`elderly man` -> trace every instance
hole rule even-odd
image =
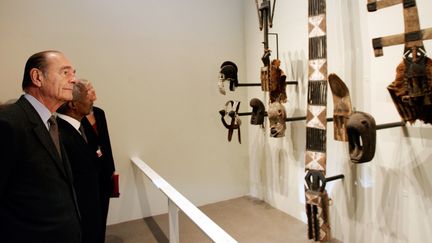
[[[105,240],[100,237],[102,233],[102,209],[100,205],[99,172],[98,166],[97,147],[88,141],[88,139],[81,125],[81,120],[92,111],[93,102],[87,84],[84,80],[78,80],[73,89],[73,100],[65,103],[57,110],[58,114],[58,122],[61,141],[65,148],[68,155],[71,166],[74,179],[74,185],[76,192],[78,204],[81,213],[82,231],[82,243],[103,243]]]
[[[89,144],[96,148],[96,152],[98,156],[99,173],[100,199],[102,211],[102,226],[103,226],[100,238],[104,241],[105,237],[106,225],[110,199],[112,197],[119,197],[118,188],[115,191],[114,184],[114,180],[113,176],[115,171],[115,166],[106,117],[103,109],[93,106],[92,112],[84,118],[82,119],[81,123],[88,138]],[[87,86],[90,100],[97,101],[96,92],[90,82]]]
[[[63,243],[81,243],[81,235],[79,213],[72,181],[72,175],[67,155],[59,139],[56,121],[53,115],[56,110],[65,102],[72,99],[72,89],[75,82],[75,71],[71,63],[62,52],[49,50],[37,53],[29,58],[25,66],[22,87],[25,93],[14,103],[0,110],[0,164],[2,171],[0,178],[0,236],[2,242]]]

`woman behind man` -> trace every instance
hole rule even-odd
[[[115,169],[114,161],[111,146],[107,123],[104,111],[100,108],[93,106],[93,108],[89,115],[83,118],[81,122],[88,140],[89,145],[97,148],[99,175],[100,201],[102,212],[102,233],[101,237],[105,240],[105,232],[110,198],[113,193],[113,176]],[[88,91],[90,99],[94,102],[97,98],[96,93],[91,83],[87,81],[88,83]]]

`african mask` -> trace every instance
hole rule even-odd
[[[269,106],[268,112],[268,116],[270,124],[270,136],[273,137],[283,137],[285,136],[286,124],[286,111],[284,106],[279,102],[271,102]]]
[[[253,98],[250,102],[250,106],[252,107],[252,113],[250,123],[253,125],[262,125],[264,121],[265,111],[265,107],[263,103],[258,99],[257,98]]]
[[[231,141],[233,134],[234,130],[237,129],[238,131],[238,139],[240,144],[241,142],[241,138],[240,129],[241,121],[238,114],[240,103],[239,101],[233,101],[231,100],[226,102],[224,109],[220,110],[219,112],[221,116],[221,120],[223,124],[228,130],[228,141]],[[231,120],[228,124],[225,119],[225,118],[230,116]]]
[[[335,140],[342,141],[348,141],[348,138],[346,130],[346,125],[350,116],[352,113],[352,106],[349,92],[348,88],[342,80],[335,74],[333,73],[328,76],[328,81],[332,94],[334,107],[333,105],[333,118],[334,136]]]
[[[225,61],[221,66],[219,81],[218,85],[220,93],[225,95],[226,94],[224,86],[224,81],[229,81],[230,83],[229,87],[230,91],[234,91],[236,89],[234,88],[238,86],[238,80],[237,75],[238,69],[235,63],[229,61]]]
[[[283,103],[286,103],[287,99],[286,90],[286,76],[284,73],[280,68],[280,64],[281,64],[280,60],[276,59],[275,59],[271,62],[270,71],[269,87],[270,93],[270,102],[274,102],[274,101],[278,100]]]
[[[423,49],[419,48],[406,55],[404,60],[399,64],[396,70],[396,78],[387,88],[397,109],[399,114],[403,120],[412,123],[417,119],[424,121],[426,123],[432,123],[432,60],[426,56]]]
[[[362,112],[354,112],[350,117],[347,124],[347,129],[349,146],[349,150],[351,161],[355,163],[362,163],[371,161],[374,157],[376,144],[376,124],[374,118],[369,114]]]

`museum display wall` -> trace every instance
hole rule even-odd
[[[344,175],[345,179],[328,182],[326,188],[332,203],[329,208],[331,230],[333,237],[344,242],[421,242],[431,239],[431,199],[432,185],[430,181],[432,165],[431,145],[432,131],[431,125],[418,121],[405,127],[376,130],[376,149],[374,158],[369,162],[361,164],[355,164],[350,161],[348,142],[335,141],[333,134],[333,122],[327,122],[327,177],[340,174]],[[399,45],[383,48],[384,55],[376,58],[371,44],[373,38],[404,33],[403,10],[401,4],[374,12],[367,12],[367,1],[342,0],[340,1],[327,1],[327,47],[328,73],[336,73],[346,84],[350,92],[352,105],[355,110],[367,112],[373,116],[377,125],[402,121],[386,87],[395,79],[396,68],[402,60],[404,45]],[[261,198],[278,208],[307,223],[304,194],[306,133],[305,120],[288,122],[284,138],[270,138],[269,133],[268,122],[265,128],[249,125],[250,177],[250,193],[256,197]],[[271,32],[278,33],[279,57],[289,80],[299,80],[299,86],[286,86],[288,101],[285,105],[288,117],[306,116],[308,72],[308,1],[277,1]],[[246,31],[246,79],[258,81],[261,66],[262,46],[262,34],[259,30],[255,2],[250,1],[245,5]],[[421,28],[430,28],[432,23],[429,12],[432,2],[417,0],[420,23]],[[267,105],[269,96],[258,88],[248,88],[248,99],[259,98]],[[329,88],[327,106],[327,117],[333,117],[333,99]],[[277,56],[275,38],[269,36],[273,59]],[[431,42],[425,39],[424,44],[427,53],[431,51]]]

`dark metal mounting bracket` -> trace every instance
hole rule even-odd
[[[278,34],[276,33],[267,33],[270,35],[275,35],[276,37],[276,59],[279,59],[279,55],[278,40]]]
[[[406,126],[406,124],[404,121],[400,121],[400,122],[387,123],[378,125],[376,126],[376,130],[380,130],[385,129],[397,127]],[[286,118],[286,121],[289,122],[295,121],[306,120],[306,116],[302,116],[298,117],[292,117]],[[237,113],[238,116],[247,116],[252,115],[252,112],[245,112],[241,113]],[[334,120],[333,117],[326,118],[327,122],[331,122]],[[265,116],[267,116],[267,113],[265,113]]]
[[[255,86],[261,86],[261,83],[240,83],[236,86],[239,87]],[[298,81],[286,81],[286,85],[298,85]]]
[[[344,175],[342,174],[338,175],[332,176],[331,177],[327,177],[326,180],[328,182],[339,179],[344,179]]]

